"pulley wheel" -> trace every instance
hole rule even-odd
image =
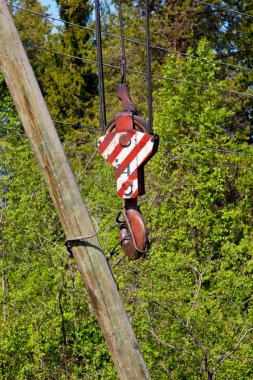
[[[147,242],[147,235],[144,221],[142,215],[139,210],[132,209],[128,209],[126,213],[127,215],[128,221],[130,225],[135,242],[136,247],[139,252],[143,252],[145,250]]]
[[[150,134],[149,127],[147,121],[142,118],[139,116],[133,115],[134,127],[135,130],[141,132]],[[103,134],[110,133],[114,132],[116,129],[116,123],[115,119],[112,119],[105,128]]]
[[[148,241],[147,237],[146,230],[143,218],[141,214],[138,210],[133,209],[127,209],[126,214],[127,221],[120,223],[119,230],[119,239],[121,242],[121,246],[124,252],[131,260],[135,260],[141,257],[146,251]]]

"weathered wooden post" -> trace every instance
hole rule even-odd
[[[61,144],[34,74],[6,4],[4,0],[0,0],[0,67],[38,162],[40,166],[67,238],[69,239],[81,236],[87,237],[84,242],[80,242],[73,247],[73,253],[86,288],[93,308],[107,343],[120,379],[150,379],[150,377],[128,318],[125,312],[124,307],[99,243],[86,208],[78,189]]]

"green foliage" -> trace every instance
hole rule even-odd
[[[147,259],[134,262],[115,256],[113,272],[153,379],[232,379],[251,379],[253,375],[250,363],[252,359],[252,292],[250,279],[252,274],[252,182],[250,174],[252,169],[252,130],[251,102],[215,89],[219,87],[248,91],[252,73],[239,70],[232,71],[207,60],[217,59],[217,53],[229,62],[251,66],[249,19],[231,18],[228,24],[207,6],[183,2],[159,2],[151,2],[151,24],[153,43],[199,56],[206,59],[183,58],[178,54],[167,55],[153,51],[153,71],[178,81],[155,81],[155,130],[161,138],[159,152],[147,166],[147,195],[141,199],[141,208],[148,225],[152,247]],[[1,340],[0,361],[2,379],[116,379],[116,373],[73,261],[67,257],[62,230],[5,85],[0,76],[0,151],[1,157],[0,180],[0,269],[2,280],[0,293],[2,317],[0,322]],[[69,1],[57,0],[63,25],[52,35],[52,25],[46,19],[14,11],[15,20],[53,117],[65,122],[98,125],[95,67],[81,61],[34,49],[28,43],[76,56],[94,59],[94,41],[88,30],[70,27],[68,21],[86,26],[89,22],[92,9],[89,1],[73,0]],[[115,173],[96,153],[96,135],[93,130],[65,127],[59,130],[69,160],[90,213],[98,222],[100,239],[106,254],[111,251],[117,241],[117,230],[113,229],[115,217],[122,203],[115,195]],[[143,1],[123,3],[126,37],[145,40]],[[108,117],[121,108],[114,94],[120,75],[120,70],[106,67],[105,71]],[[132,73],[128,78],[133,98],[144,115],[147,111],[146,83],[139,74]],[[128,68],[145,71],[145,52],[126,41]],[[120,39],[104,36],[104,61],[118,65],[120,56]],[[108,22],[108,32],[119,34],[118,19],[113,8],[103,7],[103,22]],[[16,3],[38,12],[46,10],[37,1],[23,0]],[[240,11],[251,12],[250,3],[238,4]],[[214,89],[189,85],[194,82],[214,87]],[[210,44],[200,38],[204,34],[209,36]],[[231,8],[234,2],[225,2]]]
[[[161,68],[167,57],[167,50],[175,55],[178,59],[183,58],[188,49],[191,48],[191,53],[197,55],[198,43],[203,37],[207,38],[211,47],[215,52],[212,58],[216,61],[220,60],[226,64],[231,64],[236,66],[223,66],[218,75],[221,79],[228,78],[229,87],[239,91],[246,91],[252,86],[252,18],[238,14],[237,11],[252,15],[253,10],[251,2],[229,0],[225,1],[216,0],[212,2],[217,8],[194,1],[149,1],[150,18],[152,69],[154,75],[161,76]],[[122,2],[125,37],[145,43],[145,14],[144,10],[145,2],[142,0]],[[252,98],[243,97],[237,104],[237,109],[227,127],[232,131],[244,131],[249,141],[251,141],[252,129]],[[142,75],[132,72],[128,72],[127,77],[133,99],[142,114],[147,118],[147,93],[146,84]],[[125,41],[128,68],[146,73],[146,56],[144,46],[133,42]],[[105,36],[104,40],[106,61],[115,65],[119,63],[121,51],[119,39]],[[107,103],[110,111],[111,104],[115,107],[118,103],[109,97],[118,84],[114,77],[119,78],[118,70],[106,67],[106,87],[109,94]],[[119,35],[118,1],[113,1],[115,9],[107,18],[107,28],[109,32]],[[154,78],[153,83],[153,89],[157,90],[161,83]],[[235,12],[223,11],[222,8],[234,9]]]
[[[47,40],[50,39],[52,28],[52,24],[49,19],[40,17],[33,13],[28,13],[24,12],[21,8],[26,8],[32,11],[32,12],[43,13],[47,11],[47,7],[42,6],[39,1],[35,0],[18,0],[20,1],[15,1],[15,5],[12,9],[14,21],[18,31],[21,39],[25,47],[30,61],[37,75],[41,69],[41,60],[43,60],[43,53],[38,50],[33,48],[31,44],[40,47],[44,47]]]
[[[0,242],[0,271],[2,279],[0,292],[1,306],[0,334],[1,346],[0,355],[1,379],[37,379],[77,379],[84,378],[97,379],[102,377],[114,379],[115,373],[101,333],[84,291],[82,282],[77,273],[76,265],[68,258],[64,243],[64,237],[57,217],[38,168],[10,99],[7,95],[0,103],[0,108],[5,106],[5,111],[0,111],[1,129],[1,141],[0,212],[1,223]]]
[[[79,57],[87,59],[94,59],[94,48],[90,33],[85,28],[90,19],[90,15],[92,9],[88,1],[73,0],[69,2],[58,1],[59,11],[64,24],[53,29],[53,25],[50,19],[41,17],[37,14],[27,13],[20,9],[14,8],[14,18],[22,41],[25,47],[53,119],[65,122],[76,124],[78,129],[78,124],[93,125],[97,125],[98,119],[93,105],[97,92],[97,85],[96,66],[92,66],[89,62],[74,58]],[[46,11],[46,7],[42,7],[38,0],[21,0],[16,3],[19,6],[41,14]],[[68,134],[75,136],[75,131],[72,127],[61,125],[57,125],[61,136]],[[75,23],[84,27],[83,29],[71,26],[67,22]],[[73,56],[73,58],[65,57],[64,54]],[[63,55],[56,55],[54,51],[59,53]]]
[[[252,375],[248,360],[251,356],[251,330],[252,322],[251,289],[247,279],[252,266],[252,186],[249,173],[252,167],[252,157],[235,155],[228,152],[235,151],[252,154],[252,149],[235,135],[227,133],[226,126],[232,116],[231,98],[224,99],[224,95],[215,90],[169,82],[157,93],[160,103],[160,112],[155,115],[155,130],[160,133],[161,140],[159,154],[150,162],[150,169],[154,174],[149,178],[150,198],[146,210],[151,229],[152,250],[148,259],[138,271],[137,278],[138,284],[127,297],[133,300],[133,322],[137,324],[139,338],[142,342],[142,348],[153,371],[153,378],[190,379],[218,378],[223,379],[250,379]],[[204,83],[218,88],[224,84],[216,79],[217,71],[213,63],[191,59],[179,60],[169,57],[163,75],[185,81]],[[205,40],[199,45],[198,54],[209,59],[213,58]]]
[[[43,86],[47,101],[53,118],[77,124],[86,124],[91,125],[95,115],[93,107],[94,97],[97,91],[97,82],[94,65],[74,58],[69,58],[62,56],[55,56],[51,53],[47,53],[44,61],[43,74]],[[82,57],[88,59],[94,58],[93,48],[90,33],[85,29],[71,26],[66,22],[71,22],[85,27],[90,17],[91,8],[88,1],[73,0],[66,3],[65,1],[57,1],[59,8],[61,18],[65,24],[59,29],[59,33],[54,34],[46,45],[47,48],[76,57]]]

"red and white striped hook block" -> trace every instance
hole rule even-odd
[[[122,113],[115,116],[115,128],[98,139],[98,148],[100,153],[106,160],[109,163],[116,168],[117,186],[117,193],[120,198],[125,199],[135,198],[144,193],[144,182],[143,167],[154,154],[157,150],[158,144],[158,137],[144,132],[146,129],[144,119],[143,122],[143,128],[138,128],[142,130],[136,130],[132,113]]]

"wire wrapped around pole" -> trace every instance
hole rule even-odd
[[[98,75],[99,99],[100,97],[100,117],[101,127],[103,131],[107,123],[106,118],[106,109],[105,100],[104,81],[103,65],[102,50],[101,30],[100,13],[100,5],[99,0],[95,0],[96,25],[96,35],[97,53]]]
[[[152,100],[152,77],[151,62],[151,58],[150,37],[149,16],[149,9],[148,0],[145,0],[145,5],[146,25],[146,48],[147,68],[147,76],[148,96],[148,118],[149,130],[152,135],[153,132],[153,121]]]

